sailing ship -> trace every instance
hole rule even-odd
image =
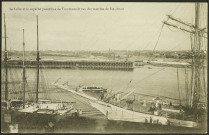
[[[64,114],[62,113],[67,112],[72,109],[72,107],[71,105],[68,109],[64,104],[65,103],[59,102],[54,102],[51,100],[43,100],[45,99],[40,100],[39,97],[39,78],[40,62],[39,48],[39,44],[38,27],[38,15],[37,17],[37,59],[36,57],[37,63],[37,76],[36,95],[36,99],[35,103],[27,107],[26,108],[24,104],[23,107],[23,109],[19,111],[22,112],[33,113],[48,114]],[[23,60],[23,69],[25,68],[24,65],[24,57]],[[23,40],[23,49],[25,44]],[[25,88],[24,90],[24,96],[25,94]],[[25,104],[25,100],[23,103]],[[66,111],[63,111],[64,110]]]
[[[9,56],[8,58],[7,44],[6,46],[7,41],[6,39],[8,38],[6,34],[6,28],[5,17],[5,13],[4,16],[4,37],[3,37],[5,40],[5,44],[4,59],[4,65],[3,65],[5,70],[4,87],[5,88],[4,95],[4,99],[2,99],[1,104],[2,104],[1,109],[5,111],[5,110],[9,110],[9,108],[13,108],[15,107],[17,109],[21,109],[23,104],[23,100],[17,99],[9,99],[8,96],[9,95],[8,88],[8,83],[9,85],[8,78],[8,64]],[[3,91],[2,92],[3,94]]]
[[[22,88],[23,90],[21,92],[23,96],[23,100],[13,99],[9,99],[8,84],[8,70],[7,66],[8,60],[8,53],[6,49],[6,37],[5,40],[5,56],[4,60],[5,74],[5,101],[0,102],[3,104],[2,108],[5,112],[5,114],[9,114],[11,119],[11,113],[13,116],[13,118],[18,117],[23,114],[25,115],[26,114],[30,115],[34,118],[42,116],[50,119],[54,119],[58,120],[64,118],[64,116],[62,115],[68,116],[72,116],[72,113],[76,110],[70,102],[55,101],[53,100],[45,99],[41,99],[37,96],[39,96],[39,80],[40,60],[39,51],[38,30],[38,15],[37,17],[37,59],[36,57],[37,63],[37,73],[36,94],[36,98],[35,102],[33,101],[26,100],[26,93],[28,92],[29,93],[30,91],[26,91],[26,80],[25,59],[25,51],[24,32],[24,28],[23,31],[23,73]],[[6,36],[6,32],[5,13],[4,15],[4,20],[5,38]],[[19,94],[19,92],[13,92],[13,94]]]
[[[110,100],[100,100],[96,98],[90,96],[82,92],[72,90],[66,86],[60,85],[56,82],[54,85],[62,89],[64,89],[74,94],[81,96],[89,100],[90,105],[102,112],[109,120],[125,121],[136,122],[156,124],[177,126],[197,128],[201,126],[201,122],[205,118],[201,115],[207,115],[200,113],[206,112],[206,104],[205,106],[206,100],[204,103],[200,101],[201,97],[200,91],[206,91],[206,87],[202,88],[200,83],[200,72],[203,67],[204,72],[203,62],[200,57],[202,52],[200,46],[201,40],[204,36],[204,33],[206,33],[205,28],[201,29],[199,25],[200,3],[195,3],[195,25],[191,25],[183,22],[169,15],[168,18],[175,21],[185,25],[191,27],[192,30],[188,30],[171,24],[166,21],[163,22],[163,25],[168,25],[190,33],[191,33],[192,45],[192,52],[193,54],[191,66],[192,67],[191,90],[187,94],[188,99],[187,100],[188,105],[184,106],[180,103],[175,105],[169,104],[173,108],[167,107],[160,105],[164,102],[158,99],[154,101],[149,110],[139,112],[134,110],[131,108],[125,108],[120,106],[120,101],[124,99],[134,92],[134,90],[131,91],[123,97],[119,99],[118,91],[107,99],[111,99],[113,96],[115,100],[116,98],[116,102],[110,102]],[[126,101],[129,105],[134,103],[135,99],[133,100]],[[177,118],[175,116],[171,116],[177,114],[181,117]],[[169,116],[167,115],[168,111],[171,115]],[[166,112],[163,114],[158,112]],[[144,105],[147,106],[145,101]],[[207,95],[205,92],[205,97]],[[204,77],[205,73],[203,73]],[[178,69],[177,74],[178,76]]]

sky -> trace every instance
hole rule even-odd
[[[36,17],[38,14],[39,30],[39,46],[40,50],[64,50],[68,51],[81,50],[93,51],[98,50],[153,50],[156,44],[156,50],[191,50],[190,36],[189,34],[180,30],[165,25],[161,22],[167,20],[167,16],[168,14],[187,22],[194,24],[194,3],[162,3],[164,2],[158,3],[126,2],[122,3],[122,2],[76,2],[2,2],[2,17],[5,12],[7,39],[7,50],[22,50],[23,46],[23,35],[22,28],[25,32],[25,44],[26,50],[36,50],[37,46],[37,22]],[[207,3],[204,3],[201,12],[203,15],[201,19],[205,28],[207,23],[205,16],[207,13]],[[170,20],[168,21],[174,24],[177,25],[179,24]],[[2,40],[2,49],[4,49],[4,40]],[[2,18],[2,28],[5,26]],[[101,10],[94,10],[94,8],[98,8]],[[4,34],[4,29],[2,29],[2,34]]]

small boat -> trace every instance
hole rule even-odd
[[[62,115],[66,114],[72,110],[73,109],[74,109],[73,105],[72,105],[68,107],[63,104],[64,103],[54,103],[50,102],[48,103],[44,103],[38,104],[38,108],[37,113],[48,114],[55,114]]]
[[[91,87],[87,86],[83,86],[85,87],[82,87],[78,90],[81,91],[87,92],[85,91],[94,92],[107,92],[107,89],[104,89],[103,87],[89,86]]]

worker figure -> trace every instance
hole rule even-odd
[[[143,104],[142,106],[146,107],[146,99],[145,101],[144,99]]]
[[[159,100],[157,100],[155,106],[157,109],[159,105]]]
[[[11,100],[10,98],[7,102],[6,100],[6,107],[9,111],[11,108]]]
[[[158,106],[159,111],[160,110],[162,110],[162,107],[160,103]]]
[[[114,105],[120,105],[120,98],[121,94],[116,94],[114,98]]]
[[[135,101],[131,100],[127,100],[126,103],[127,103],[127,107],[129,110],[133,110],[133,102]]]
[[[109,112],[107,110],[106,112],[106,117],[108,120],[108,116]]]
[[[119,102],[120,100],[120,98],[121,94],[117,94],[116,97],[116,102]]]
[[[100,99],[103,100],[104,98],[104,94],[103,90],[100,94]]]
[[[152,123],[152,117],[150,117],[150,123]]]
[[[155,105],[153,103],[152,105],[149,109],[148,111],[152,113],[150,114],[154,114],[154,112],[156,109]]]
[[[82,111],[83,110],[79,109],[79,115],[82,115]]]

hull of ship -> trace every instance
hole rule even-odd
[[[22,122],[26,121],[24,122],[30,121],[34,123],[46,124],[50,122],[54,123],[69,117],[73,117],[72,114],[63,114],[65,115],[55,114],[40,113],[34,112],[21,112],[17,110],[12,110],[6,113],[12,114],[11,115],[13,123],[14,122],[18,122],[22,121]]]
[[[106,90],[83,90],[81,91],[88,92],[96,92],[94,93],[106,92]]]
[[[128,121],[133,122],[148,123],[164,125],[180,126],[184,127],[188,127],[197,128],[198,126],[199,125],[195,122],[191,121],[180,120],[174,119],[170,119],[160,116],[153,115],[137,112],[133,111],[118,107],[114,105],[107,103],[99,101],[90,101],[91,106],[92,106],[102,112],[107,118],[107,119],[111,120]]]
[[[57,84],[53,84],[59,88],[64,89],[72,93],[83,97],[88,99],[91,106],[97,109],[101,112],[110,120],[127,121],[133,122],[148,123],[157,123],[163,125],[167,125],[178,126],[187,127],[198,128],[199,126],[199,124],[195,122],[191,121],[180,120],[167,118],[160,116],[153,115],[137,112],[133,111],[118,107],[114,105],[100,101],[97,99],[90,96],[86,95],[82,93],[79,93],[73,90],[72,90],[65,86]]]
[[[56,121],[55,116],[57,115],[53,114],[46,114],[34,113],[36,112],[31,113],[25,112],[13,111],[12,113],[13,121],[19,122],[23,121],[22,122],[26,121],[24,122],[30,121],[36,123],[42,124],[46,124],[50,122],[54,122]]]

